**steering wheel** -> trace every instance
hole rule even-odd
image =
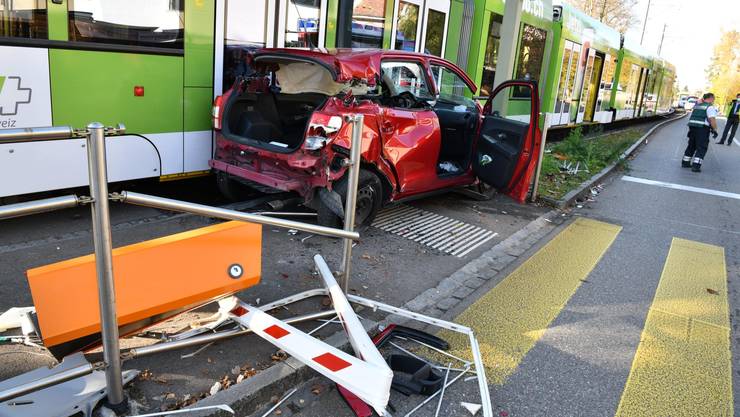
[[[403,108],[412,108],[416,105],[417,101],[414,95],[408,91],[404,91],[393,97],[393,99],[395,106]]]

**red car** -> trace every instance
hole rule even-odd
[[[333,225],[339,224],[347,183],[345,173],[351,138],[351,124],[345,122],[344,115],[363,114],[362,161],[356,219],[357,224],[369,224],[383,204],[483,182],[523,203],[528,190],[540,146],[538,89],[535,81],[509,81],[498,86],[483,107],[471,98],[478,91],[471,79],[458,66],[434,56],[389,50],[330,50],[260,49],[249,55],[250,76],[238,78],[231,89],[215,100],[213,113],[217,152],[209,164],[218,174],[219,189],[229,197],[236,197],[240,185],[296,192],[304,198],[307,205],[318,211],[320,224]]]

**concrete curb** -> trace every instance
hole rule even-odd
[[[544,196],[537,197],[541,200],[561,210],[566,208],[574,204],[576,200],[586,195],[595,184],[601,181],[615,170],[620,163],[630,156],[635,153],[640,146],[647,142],[648,137],[661,127],[666,124],[683,118],[687,114],[683,114],[679,116],[662,122],[654,126],[619,156],[617,160],[603,169],[598,173],[594,175],[580,185],[575,189],[567,193],[565,196],[558,200]]]

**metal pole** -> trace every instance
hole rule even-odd
[[[16,217],[68,208],[74,207],[78,205],[80,201],[76,195],[69,195],[67,196],[57,197],[0,206],[0,220]]]
[[[127,403],[124,395],[123,388],[116,306],[112,256],[112,245],[107,180],[107,172],[105,138],[105,126],[98,122],[87,125],[88,131],[87,139],[90,191],[93,201],[91,205],[92,217],[92,225],[98,286],[101,330],[104,358],[106,365],[106,376],[108,407],[118,414],[127,411]]]
[[[658,49],[657,54],[659,57],[661,54],[662,48],[665,36],[665,32],[667,27],[667,24],[664,24],[664,27],[662,33],[660,44]]]
[[[364,115],[355,115],[353,118],[352,139],[348,175],[347,193],[345,206],[344,230],[348,233],[354,232],[355,215],[358,189],[361,156],[361,142],[364,123]],[[342,289],[346,295],[349,289],[349,282],[351,271],[351,261],[353,240],[345,238],[343,247],[342,274]]]
[[[92,373],[95,369],[95,365],[89,363],[76,367],[18,386],[13,387],[0,392],[0,403],[10,400],[31,392],[37,391],[50,386],[55,385]]]
[[[651,0],[648,0],[648,1],[645,18],[643,24],[642,32],[641,37],[640,45],[644,44],[643,43],[646,27],[649,15]]]
[[[131,204],[181,212],[191,213],[208,217],[249,222],[304,231],[321,235],[358,240],[359,234],[354,232],[289,220],[278,218],[240,212],[233,210],[177,200],[132,192],[125,191],[120,194],[120,201]]]
[[[0,143],[5,143],[28,142],[49,140],[56,139],[66,139],[74,136],[74,131],[72,127],[68,126],[60,126],[58,127],[39,127],[27,128],[5,129],[0,129]]]
[[[535,203],[537,196],[538,190],[542,164],[545,148],[548,130],[549,130],[549,114],[545,112],[544,123],[544,127],[542,130],[542,138],[540,146],[540,150],[534,178],[534,182],[530,201]]]

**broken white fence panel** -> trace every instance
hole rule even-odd
[[[386,415],[386,408],[390,394],[390,388],[392,380],[392,372],[385,364],[381,367],[373,363],[364,361],[310,336],[282,321],[254,307],[240,301],[232,313],[233,320],[250,329],[258,335],[331,380],[345,387],[371,406],[381,415]]]

